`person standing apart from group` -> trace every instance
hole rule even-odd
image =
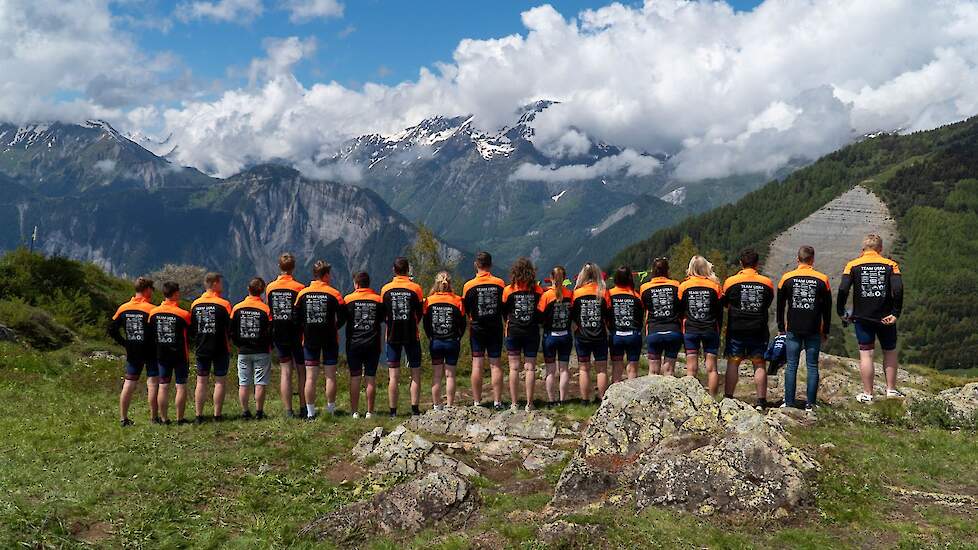
[[[429,341],[429,350],[433,372],[432,393],[433,406],[435,410],[443,409],[441,390],[443,376],[446,381],[446,401],[448,407],[454,407],[456,390],[456,369],[460,352],[460,342],[466,327],[465,310],[462,298],[453,292],[451,275],[445,270],[437,273],[429,296],[425,299],[423,313],[423,326]]]
[[[153,341],[149,323],[150,314],[154,308],[151,301],[155,283],[150,279],[141,277],[135,281],[135,294],[129,301],[119,307],[112,318],[108,332],[114,341],[125,349],[126,359],[124,381],[119,401],[120,423],[124,428],[133,424],[128,415],[130,404],[141,374],[145,367],[147,378],[147,396],[151,422],[159,422],[157,397],[159,382],[158,369],[153,351]]]
[[[552,287],[543,294],[538,305],[543,331],[543,353],[546,370],[545,385],[550,406],[566,401],[570,382],[569,362],[573,344],[573,338],[571,332],[571,310],[574,293],[563,284],[566,279],[566,269],[562,266],[555,266],[551,272]]]
[[[313,266],[313,280],[309,286],[300,291],[297,297],[295,313],[302,329],[304,359],[306,372],[305,390],[306,410],[306,418],[312,421],[316,416],[316,388],[320,365],[323,364],[326,375],[325,388],[327,400],[327,411],[331,414],[335,413],[336,381],[336,367],[338,363],[339,347],[339,330],[343,327],[346,317],[343,312],[344,302],[342,295],[330,285],[331,279],[331,265],[323,260],[317,260]]]
[[[526,404],[525,409],[529,412],[533,407],[536,358],[540,344],[540,336],[538,304],[543,291],[536,281],[536,270],[529,258],[521,257],[513,265],[510,272],[510,284],[503,290],[503,309],[506,325],[506,344],[509,367],[509,385],[512,410],[518,409],[521,366],[523,371]]]
[[[644,310],[641,298],[635,288],[634,279],[631,269],[626,266],[620,266],[613,275],[614,286],[609,292],[611,312],[610,321],[610,344],[612,367],[612,383],[621,381],[626,373],[629,380],[638,377],[638,365],[642,350],[642,330],[644,322]]]
[[[462,296],[464,308],[470,322],[469,330],[472,359],[471,385],[474,405],[480,406],[483,386],[483,374],[487,357],[491,372],[491,381],[495,410],[502,410],[502,397],[504,376],[500,363],[503,341],[503,307],[502,296],[505,285],[503,280],[491,274],[492,256],[487,252],[479,252],[476,257],[474,264],[476,276],[464,284]]]
[[[874,380],[874,367],[873,358],[877,339],[883,351],[883,364],[885,373],[886,397],[904,397],[903,393],[896,388],[898,364],[897,345],[897,321],[902,312],[904,288],[899,265],[893,260],[883,257],[883,240],[879,235],[871,234],[864,237],[861,256],[851,261],[845,266],[839,288],[836,305],[838,314],[844,321],[853,323],[859,347],[861,376],[864,391],[856,396],[857,401],[870,404],[873,400]],[[846,310],[850,291],[852,291],[852,312]]]
[[[696,377],[698,370],[698,358],[701,351],[705,358],[707,374],[707,386],[711,395],[716,397],[719,385],[719,375],[717,371],[717,358],[720,342],[720,330],[723,312],[721,302],[722,289],[711,263],[702,256],[696,255],[691,258],[687,270],[687,277],[679,287],[679,295],[682,306],[683,322],[683,334],[687,367],[687,375]]]
[[[786,363],[784,389],[784,407],[796,407],[796,382],[801,353],[805,351],[807,374],[806,409],[810,411],[815,407],[819,382],[818,360],[822,343],[827,340],[831,321],[832,299],[829,278],[824,274],[814,269],[815,249],[808,245],[798,248],[798,268],[784,274],[778,284],[776,313],[778,332],[785,335]]]
[[[295,305],[299,294],[306,286],[294,279],[295,259],[291,253],[283,253],[279,258],[280,274],[277,279],[268,284],[266,290],[266,299],[272,315],[272,337],[280,368],[280,395],[287,418],[306,416],[306,404],[304,391],[306,370],[304,364],[301,328],[295,312]],[[294,370],[298,391],[299,411],[297,415],[293,408],[293,396],[292,375]]]
[[[270,335],[271,331],[270,309],[262,299],[266,287],[265,280],[255,276],[249,283],[247,297],[232,308],[230,328],[231,338],[238,350],[237,365],[239,384],[238,396],[244,420],[253,418],[249,406],[250,389],[254,388],[256,411],[254,418],[261,420],[265,418],[264,407],[267,386],[271,375]]]
[[[420,415],[421,353],[418,325],[422,318],[424,297],[422,288],[409,277],[410,267],[407,258],[397,257],[393,264],[394,278],[381,291],[385,312],[385,322],[387,330],[387,357],[389,372],[389,382],[388,393],[391,418],[396,417],[398,398],[398,381],[402,352],[406,357],[411,375],[410,394],[412,415]]]
[[[230,364],[230,354],[229,329],[232,305],[221,296],[223,289],[223,278],[221,274],[212,272],[205,276],[205,292],[192,303],[190,311],[191,315],[191,323],[189,333],[194,342],[197,375],[195,389],[195,405],[196,423],[201,424],[204,420],[204,406],[207,399],[209,378],[213,372],[214,378],[213,405],[214,409],[213,418],[218,421],[223,419],[222,412],[226,389],[225,383]]]
[[[678,281],[669,278],[669,259],[659,257],[654,260],[651,271],[653,278],[640,287],[640,294],[646,314],[647,349],[650,374],[660,374],[674,376],[675,365],[679,350],[683,345],[682,322],[682,305],[679,292],[680,285]]]
[[[600,267],[596,264],[589,262],[584,265],[577,278],[572,307],[572,320],[575,326],[575,342],[579,366],[579,387],[582,401],[589,402],[591,398],[590,368],[593,363],[596,374],[597,394],[595,401],[602,399],[608,386],[607,362],[608,354],[608,341],[607,324],[610,317],[610,299]]]
[[[344,296],[346,323],[346,349],[347,361],[350,374],[350,404],[353,417],[359,419],[359,398],[362,378],[366,376],[366,392],[367,404],[365,418],[371,418],[375,413],[376,375],[380,359],[381,347],[381,324],[385,315],[383,300],[380,295],[371,288],[369,273],[359,272],[354,277],[355,291]]]
[[[741,271],[725,280],[722,293],[722,303],[727,307],[726,359],[727,363],[724,378],[724,397],[733,398],[739,376],[739,366],[745,360],[749,360],[754,368],[754,378],[756,390],[756,408],[761,410],[767,407],[767,364],[764,357],[770,336],[768,325],[768,313],[774,298],[774,286],[769,278],[758,273],[759,255],[754,249],[747,249],[742,252],[740,259]]]

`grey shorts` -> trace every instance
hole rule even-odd
[[[267,386],[269,382],[271,367],[271,356],[267,353],[260,354],[246,354],[238,355],[237,367],[238,371],[239,385],[244,386],[256,385]]]

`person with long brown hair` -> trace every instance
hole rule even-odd
[[[591,400],[590,368],[593,357],[598,392],[597,399],[602,399],[608,386],[607,366],[608,350],[607,322],[610,316],[610,299],[600,267],[592,262],[588,262],[582,268],[577,278],[572,307],[572,319],[575,326],[575,337],[579,366],[579,380],[581,399],[586,402]]]
[[[460,340],[466,329],[465,309],[462,298],[453,292],[451,275],[446,271],[442,271],[437,274],[429,295],[424,302],[423,315],[423,327],[429,339],[429,350],[433,372],[432,396],[434,409],[438,410],[442,409],[441,387],[442,377],[446,377],[446,394],[448,407],[454,406],[456,390],[456,381],[455,374],[460,352]]]
[[[566,271],[563,266],[555,266],[551,272],[552,287],[543,294],[538,305],[543,331],[543,352],[546,369],[545,384],[550,406],[554,406],[558,402],[563,403],[567,398],[570,375],[569,368],[570,355],[573,345],[573,339],[571,335],[571,306],[574,293],[565,287]]]
[[[506,324],[506,345],[510,370],[509,385],[512,409],[518,409],[520,367],[522,362],[527,412],[533,408],[533,400],[536,358],[540,344],[539,319],[537,311],[542,289],[536,282],[536,270],[529,258],[521,257],[516,260],[510,271],[510,283],[503,291],[503,311]]]
[[[640,297],[634,287],[634,279],[631,269],[627,266],[619,266],[614,275],[614,286],[609,292],[612,314],[609,319],[611,357],[612,365],[612,383],[621,381],[627,370],[627,378],[632,379],[638,377],[638,364],[642,349],[642,327],[644,319],[644,308]]]
[[[669,278],[669,262],[667,258],[662,257],[654,259],[651,271],[654,278],[641,286],[640,293],[646,311],[647,343],[647,350],[650,374],[675,375],[675,365],[678,353],[683,344],[682,325],[682,313],[679,292],[680,282]]]

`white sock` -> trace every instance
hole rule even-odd
[[[316,414],[316,410],[315,405],[309,404],[306,405],[307,410],[307,414],[310,416],[315,416]]]
[[[327,409],[330,414],[334,413],[336,408],[335,403],[328,403],[327,405]]]

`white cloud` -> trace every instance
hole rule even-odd
[[[300,23],[319,18],[338,18],[343,16],[344,10],[344,4],[338,0],[284,0],[281,5],[290,12],[290,20],[294,23]]]
[[[198,1],[184,2],[178,5],[175,11],[176,17],[184,22],[195,20],[209,20],[236,23],[249,23],[262,14],[264,10],[262,0],[218,0],[214,1]]]
[[[260,79],[268,79],[289,74],[292,67],[304,58],[311,56],[316,51],[316,40],[312,37],[301,39],[297,37],[289,37],[284,39],[272,38],[265,39],[264,46],[267,53],[267,57],[252,60],[249,69],[249,82],[253,85]]]
[[[521,180],[551,182],[581,181],[622,174],[631,177],[650,176],[661,164],[656,158],[640,154],[633,150],[627,149],[617,155],[603,158],[590,165],[580,164],[558,166],[547,166],[525,163],[519,166],[515,172],[509,178],[513,180]]]
[[[105,173],[110,173],[114,171],[116,167],[116,161],[112,159],[104,159],[98,161],[94,163],[94,168],[99,171]]]

